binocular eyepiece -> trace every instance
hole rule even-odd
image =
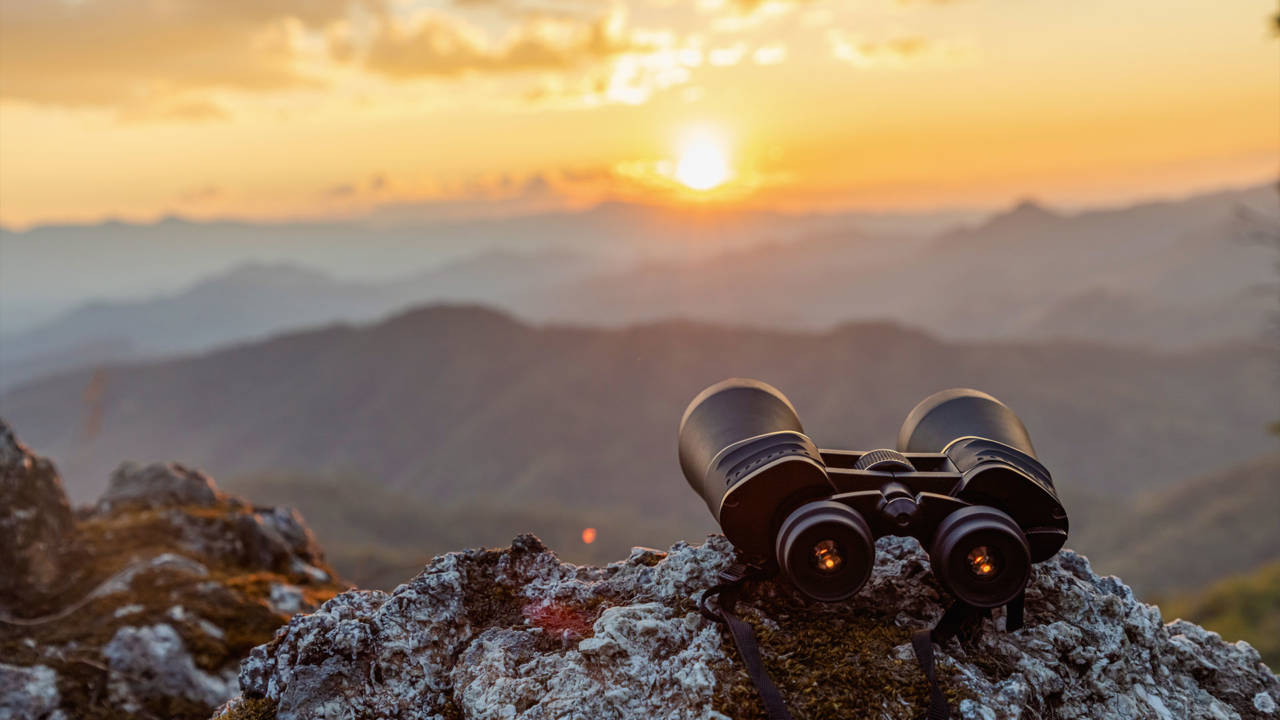
[[[874,564],[874,539],[887,535],[915,537],[927,551],[937,580],[961,600],[979,608],[1004,605],[1023,593],[1032,564],[1053,556],[1067,539],[1068,522],[1047,470],[1037,461],[1028,432],[1012,410],[991,396],[973,389],[951,389],[927,397],[909,413],[898,435],[897,449],[864,451],[819,450],[805,433],[793,406],[776,388],[754,379],[730,379],[706,388],[687,407],[679,429],[679,458],[686,480],[705,502],[726,536],[751,563],[775,564],[805,595],[831,603],[853,596],[867,580]]]

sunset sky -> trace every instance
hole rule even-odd
[[[1268,0],[1075,0],[614,0],[0,0],[0,222],[11,228],[52,221],[155,218],[164,215],[268,219],[360,216],[372,212],[500,213],[585,205],[610,199],[791,209],[994,207],[1028,194],[1068,207],[1272,180],[1280,167],[1280,45],[1270,27],[1277,6]]]

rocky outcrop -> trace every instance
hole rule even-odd
[[[112,475],[108,490],[94,506],[72,513],[53,465],[18,443],[9,427],[0,422],[0,587],[0,717],[41,719],[138,717],[203,718],[238,690],[237,675],[240,661],[294,613],[312,609],[341,590],[314,539],[298,514],[287,508],[255,508],[244,500],[222,493],[208,476],[176,464],[123,465]]]
[[[217,718],[378,718],[491,719],[764,718],[731,641],[719,626],[702,618],[692,601],[732,559],[731,545],[717,535],[701,545],[677,544],[666,553],[638,549],[625,561],[598,568],[562,563],[533,536],[521,536],[505,550],[474,550],[437,557],[421,574],[391,592],[349,590],[309,614],[297,615],[267,644],[254,649],[240,672],[241,695],[219,711]],[[1156,607],[1140,603],[1119,579],[1094,576],[1085,557],[1066,551],[1037,567],[1028,592],[1026,627],[1006,634],[991,619],[941,648],[942,675],[961,717],[973,720],[1132,718],[1277,718],[1280,683],[1247,643],[1226,644],[1217,635],[1180,620],[1166,625]],[[874,578],[851,602],[828,605],[809,603],[780,582],[761,583],[745,597],[744,616],[757,630],[766,664],[798,719],[839,717],[914,718],[925,708],[926,693],[909,644],[909,631],[935,623],[948,601],[928,571],[927,558],[914,541],[886,537],[879,542]]]
[[[212,480],[202,473],[177,463],[157,463],[146,465],[125,461],[110,476],[107,489],[99,499],[96,506],[99,511],[106,512],[122,507],[151,508],[175,506],[211,507],[231,503],[233,499],[220,492]]]
[[[0,569],[0,596],[18,600],[26,599],[28,595],[47,592],[57,579],[62,562],[60,548],[73,529],[74,519],[59,477],[50,461],[33,455],[19,443],[11,429],[0,420]]]
[[[627,559],[600,568],[563,563],[534,536],[518,536],[510,547],[444,554],[392,592],[339,589],[313,537],[297,514],[285,508],[258,508],[220,491],[208,477],[178,465],[125,465],[113,475],[107,494],[91,508],[71,512],[52,464],[33,455],[0,424],[0,557],[7,571],[0,589],[0,718],[51,720],[121,717],[313,720],[345,718],[460,720],[756,719],[765,717],[729,636],[697,611],[696,600],[734,558],[732,546],[718,535],[697,546],[679,542],[667,552],[636,548]],[[1157,608],[1138,602],[1122,581],[1094,575],[1084,557],[1067,550],[1036,568],[1029,589],[1025,628],[1002,633],[1001,618],[985,620],[940,649],[940,672],[953,704],[966,720],[1123,718],[1280,720],[1280,682],[1247,643],[1231,643],[1187,621],[1165,623]],[[929,697],[909,644],[910,631],[934,624],[950,600],[933,579],[926,556],[913,540],[880,539],[873,578],[853,600],[836,604],[812,603],[778,580],[755,584],[739,609],[756,631],[765,663],[798,720],[845,717],[915,718]]]

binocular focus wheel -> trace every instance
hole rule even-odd
[[[1028,543],[1019,526],[1004,512],[988,506],[971,506],[956,511],[947,516],[937,528],[930,549],[930,560],[935,577],[959,599],[975,607],[988,608],[1004,605],[1016,598],[1024,589],[1030,576],[1031,558]]]
[[[847,506],[833,501],[818,501],[805,504],[793,511],[782,524],[776,539],[776,556],[781,569],[803,593],[819,601],[834,602],[845,600],[855,594],[869,578],[874,562],[874,539],[867,522],[858,512]]]

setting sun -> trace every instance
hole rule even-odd
[[[688,134],[681,144],[675,174],[677,181],[694,190],[703,191],[715,188],[726,182],[730,177],[731,173],[727,150],[722,138],[708,131],[702,130]]]

